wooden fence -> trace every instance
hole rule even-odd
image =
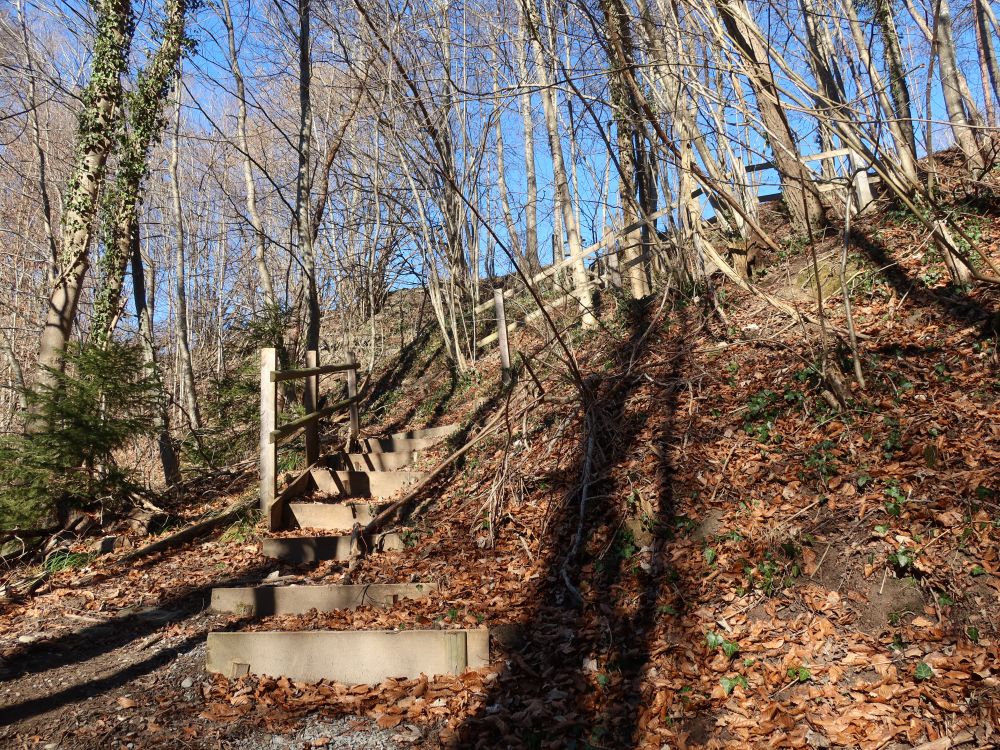
[[[550,310],[578,298],[578,290],[573,290],[520,318],[509,319],[505,307],[506,301],[516,294],[521,284],[502,290],[495,290],[493,298],[485,301],[473,309],[476,315],[484,313],[493,307],[498,324],[497,330],[476,341],[476,348],[481,349],[495,342],[499,342],[505,378],[510,366],[510,356],[506,334],[541,316],[543,310]],[[576,253],[566,256],[528,279],[528,283],[534,286],[564,270],[573,263],[597,254],[602,250],[611,248],[630,234],[646,226],[655,229],[655,222],[671,213],[678,205],[673,204],[620,229],[608,232],[599,240]],[[872,202],[871,182],[878,179],[867,174],[863,157],[850,149],[844,148],[799,157],[805,163],[835,159],[846,159],[852,176],[849,182],[854,192],[857,204],[862,210]],[[622,264],[617,261],[617,251],[611,255],[609,272],[620,280],[622,273],[632,266],[648,260],[645,254]],[[772,161],[746,165],[745,172],[751,173],[774,169]],[[817,186],[822,193],[847,187],[848,183],[840,184],[828,182]],[[597,285],[602,279],[592,276],[588,278],[588,288]],[[699,197],[705,193],[699,188],[692,192],[692,197]],[[761,203],[776,196],[760,196]]]
[[[359,430],[357,383],[358,364],[354,352],[348,353],[347,363],[319,366],[317,351],[308,351],[306,357],[306,369],[278,370],[276,348],[263,348],[261,353],[260,450],[260,501],[262,513],[267,516],[275,499],[277,490],[277,450],[278,444],[305,430],[306,464],[310,466],[320,458],[319,419],[348,409],[350,416],[350,442],[357,437]],[[303,404],[307,413],[301,417],[281,425],[277,425],[278,408],[278,382],[305,379]],[[346,372],[348,397],[324,408],[318,408],[320,376]]]

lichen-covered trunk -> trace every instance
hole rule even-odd
[[[72,173],[64,192],[64,205],[61,230],[60,268],[56,269],[56,280],[49,296],[44,325],[40,338],[36,388],[51,388],[55,382],[55,372],[63,370],[65,349],[71,334],[85,278],[90,266],[90,248],[100,192],[109,155],[113,147],[116,121],[120,117],[123,93],[120,79],[126,70],[132,30],[132,10],[130,0],[96,0],[92,3],[97,17],[90,78],[81,95],[81,108],[77,119],[76,152]],[[43,425],[34,424],[31,429],[44,429]]]

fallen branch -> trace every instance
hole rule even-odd
[[[914,747],[913,750],[947,750],[974,741],[975,737],[970,732],[964,731],[952,738],[944,737]]]
[[[122,557],[118,562],[124,563],[180,545],[193,540],[209,532],[222,525],[234,522],[242,515],[257,506],[258,500],[256,496],[251,496],[232,505],[220,513],[197,522],[178,531],[161,538]]]

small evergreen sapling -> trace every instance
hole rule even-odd
[[[152,415],[160,390],[158,380],[147,371],[138,348],[111,343],[104,347],[82,346],[68,351],[66,372],[50,371],[51,382],[27,394],[29,412],[45,425],[45,430],[0,438],[0,528],[6,529],[50,522],[71,507],[85,507],[97,501],[117,501],[129,486],[128,475],[115,461],[115,453],[135,439],[152,433]]]

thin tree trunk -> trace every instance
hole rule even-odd
[[[579,256],[582,246],[579,230],[572,204],[559,131],[557,103],[554,89],[551,85],[548,67],[539,37],[540,32],[539,13],[537,6],[527,6],[528,0],[522,0],[521,8],[527,21],[524,25],[530,28],[535,59],[536,76],[539,80],[555,186],[555,199],[567,236],[569,255]],[[593,303],[583,257],[578,257],[570,265],[577,299],[580,305],[583,327],[592,327],[597,323],[592,311]]]
[[[935,11],[934,47],[938,61],[943,96],[954,136],[967,161],[969,169],[973,177],[979,177],[984,165],[977,138],[967,111],[964,106],[959,79],[959,71],[952,29],[950,7],[947,0],[936,0]]]
[[[503,119],[500,115],[495,120],[495,131],[497,162],[497,183],[502,213],[507,231],[510,250],[513,256],[512,260],[517,263],[524,263],[527,269],[528,275],[534,275],[530,260],[523,255],[519,233],[510,203],[506,174],[505,155],[505,148],[502,125]],[[494,106],[500,109],[501,105],[498,89],[498,82],[494,78]]]
[[[177,484],[181,478],[178,458],[170,432],[168,398],[156,356],[152,319],[148,302],[143,261],[139,239],[138,225],[134,225],[134,231],[130,238],[131,254],[131,269],[134,305],[139,328],[138,333],[143,352],[145,365],[160,383],[161,393],[153,418],[157,436],[158,450],[165,483],[168,487]]]
[[[173,202],[175,241],[175,279],[178,361],[179,376],[181,380],[183,398],[192,430],[200,429],[201,424],[189,340],[188,313],[186,293],[185,233],[179,177],[179,134],[181,115],[181,92],[180,77],[178,76],[176,88],[176,112],[174,126],[173,141],[169,164]]]
[[[800,162],[795,137],[785,113],[769,62],[768,52],[752,28],[748,28],[749,14],[743,0],[716,0],[716,4],[727,33],[743,58],[748,81],[753,89],[758,110],[776,169],[780,176],[785,200],[793,228],[801,234],[810,235],[827,224],[826,212],[808,169]]]
[[[299,37],[298,42],[299,68],[299,105],[298,164],[296,199],[296,218],[298,249],[305,276],[307,300],[306,351],[319,350],[321,313],[319,302],[313,228],[311,216],[311,156],[312,134],[311,85],[311,0],[298,0]]]
[[[237,101],[237,139],[242,158],[244,183],[246,192],[247,213],[254,232],[255,261],[265,305],[273,310],[277,310],[278,304],[274,289],[274,281],[266,263],[267,247],[267,240],[263,222],[258,209],[256,187],[253,172],[253,165],[247,133],[247,108],[244,78],[235,40],[235,31],[230,8],[229,0],[221,0],[224,24],[226,28],[231,68]]]
[[[18,5],[22,38],[24,48],[28,95],[29,116],[32,130],[33,144],[38,164],[38,186],[46,241],[49,249],[50,264],[48,270],[48,279],[50,286],[55,282],[59,264],[58,251],[53,226],[51,204],[49,194],[47,172],[47,156],[42,144],[42,138],[37,99],[36,78],[33,50],[27,27],[27,21],[24,3],[19,0]]]
[[[912,108],[906,110],[906,118],[899,117],[898,105],[893,102],[885,92],[885,88],[874,64],[852,0],[843,0],[840,5],[846,17],[855,48],[868,75],[894,140],[900,168],[909,193],[917,187],[918,179],[915,160],[916,156],[915,137],[912,118]]]
[[[996,107],[993,98],[1000,98],[1000,68],[997,60],[995,46],[987,14],[986,0],[973,0],[973,5],[979,54],[981,67],[981,75],[985,106],[988,124],[992,127],[998,127]]]
[[[906,78],[906,71],[894,15],[892,9],[891,0],[875,0],[875,18],[883,43],[889,82],[889,88],[892,101],[892,110],[897,126],[905,140],[912,158],[916,159],[916,141],[913,127],[912,102]]]
[[[524,92],[518,96],[518,105],[522,121],[526,187],[525,218],[525,256],[533,276],[542,268],[539,254],[537,210],[538,206],[537,183],[534,148],[534,121],[532,111],[532,96],[528,83],[527,47],[529,43],[530,33],[519,13],[520,25],[519,31],[524,37],[515,43],[515,55],[520,87],[525,87]]]

